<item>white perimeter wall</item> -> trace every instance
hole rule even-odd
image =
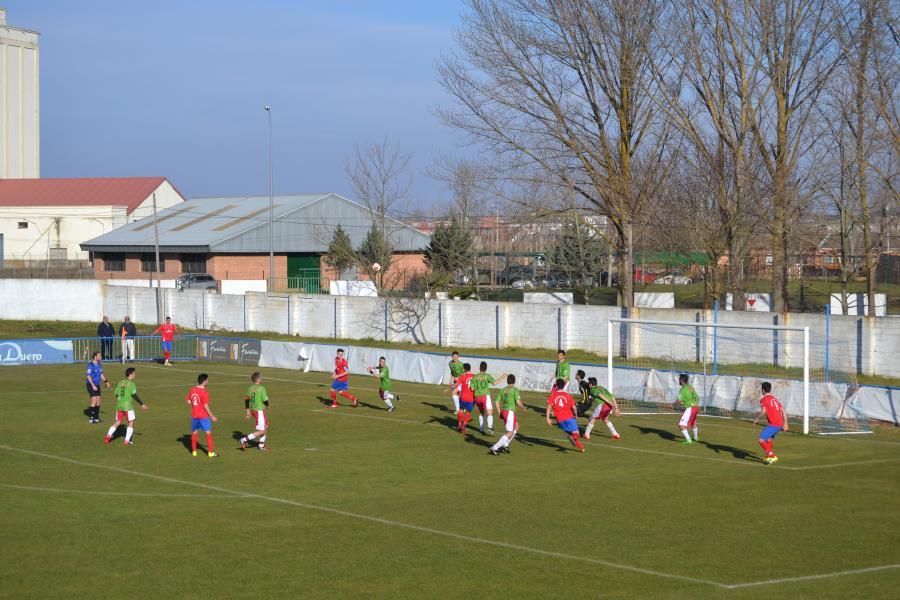
[[[163,312],[185,327],[218,331],[282,333],[304,337],[333,337],[441,344],[446,347],[502,349],[511,347],[580,349],[607,355],[607,319],[624,316],[621,308],[575,305],[560,306],[537,304],[439,300],[386,300],[382,298],[282,295],[249,292],[244,295],[215,294],[200,290],[162,290]],[[94,280],[36,280],[0,279],[0,319],[23,319],[97,321],[106,313],[116,323],[126,314],[139,323],[152,324],[156,319],[156,290],[146,287],[121,287]],[[830,326],[830,365],[831,369],[900,378],[900,319],[832,316]],[[814,369],[822,366],[826,321],[823,314],[774,314],[719,311],[719,323],[809,326],[812,342],[811,363]],[[633,309],[632,318],[689,322],[714,321],[711,310]],[[735,356],[747,361],[746,340],[719,335],[718,346],[720,365]],[[643,356],[651,356],[664,345],[658,334],[646,330],[632,340]],[[686,359],[694,357],[699,348],[690,340],[682,348]],[[761,352],[775,351],[760,341]],[[785,353],[784,342],[777,351]]]

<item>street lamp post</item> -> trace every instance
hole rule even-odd
[[[266,112],[268,120],[268,181],[269,203],[269,277],[268,288],[270,292],[274,291],[274,203],[273,180],[273,164],[272,141],[272,114],[270,105],[265,105],[264,109]]]

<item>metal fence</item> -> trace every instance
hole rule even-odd
[[[175,362],[200,360],[254,365],[258,364],[261,347],[260,339],[198,335],[182,335],[175,338],[172,345],[171,360]],[[126,362],[161,362],[163,354],[160,337],[155,336],[138,336],[123,340],[117,337],[113,338],[72,338],[73,362],[90,361],[93,352],[101,352],[102,360]]]

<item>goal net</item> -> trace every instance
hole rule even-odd
[[[828,379],[830,355],[823,340],[813,340],[808,327],[665,321],[615,318],[608,321],[608,349],[607,382],[624,412],[641,413],[671,412],[679,390],[678,375],[685,372],[700,397],[700,415],[752,419],[758,414],[762,383],[767,380],[795,426],[802,424],[802,432],[826,434],[868,432],[868,426],[841,392],[846,386],[835,385]]]

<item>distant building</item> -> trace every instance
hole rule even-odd
[[[236,197],[196,198],[158,214],[158,222],[162,278],[173,279],[187,273],[207,273],[219,280],[269,280],[269,196]],[[322,262],[338,224],[347,232],[355,249],[359,247],[373,223],[373,214],[367,208],[338,195],[322,194],[279,196],[274,197],[274,241],[275,263],[273,278],[280,289],[298,288],[302,278],[304,288],[325,286],[327,281],[342,278],[357,279],[357,272],[337,274]],[[154,241],[154,219],[145,218],[83,243],[81,248],[92,253],[95,277],[101,279],[148,279],[155,268]],[[390,271],[398,275],[397,287],[403,287],[412,277],[425,271],[423,253],[430,240],[429,235],[398,221],[386,219],[386,232],[395,252]]]
[[[44,260],[88,260],[88,253],[80,248],[81,243],[152,213],[152,201],[155,193],[158,211],[180,203],[185,200],[165,177],[125,177],[119,178],[42,179],[0,179],[0,234],[4,239],[3,249],[5,262]]]
[[[7,25],[5,9],[0,8],[0,118],[0,178],[36,178],[40,176],[40,123],[39,100],[39,33]]]

